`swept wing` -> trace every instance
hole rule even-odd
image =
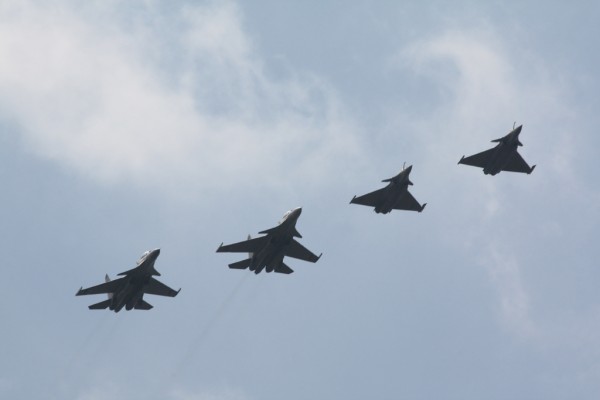
[[[217,250],[217,252],[232,252],[253,253],[257,252],[266,246],[268,241],[267,236],[263,236],[228,245],[221,245]]]
[[[483,168],[485,168],[492,157],[494,152],[494,148],[487,150],[468,157],[463,157],[459,162],[459,164],[463,164]]]
[[[531,173],[532,169],[517,151],[514,151],[510,157],[507,163],[502,169],[504,171],[514,172]]]
[[[285,254],[287,256],[306,261],[316,263],[319,259],[321,257],[316,255],[306,248],[301,244],[295,240],[292,240]],[[277,273],[278,272],[276,268]]]
[[[425,205],[421,206],[417,200],[413,196],[410,192],[406,191],[398,200],[394,205],[392,209],[404,210],[417,211],[419,212],[423,210],[424,206]]]
[[[107,282],[88,288],[84,289],[82,288],[78,291],[76,295],[85,295],[102,294],[113,293],[117,292],[121,290],[124,284],[124,278],[119,279]]]
[[[143,292],[147,294],[158,295],[163,296],[174,297],[180,292],[175,290],[160,282],[154,278],[151,278],[148,284],[144,286]]]
[[[350,203],[358,204],[368,206],[375,207],[385,200],[385,188],[380,189],[361,196],[356,197],[356,196],[352,199]]]

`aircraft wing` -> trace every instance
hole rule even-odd
[[[380,189],[361,196],[356,197],[356,196],[352,199],[350,203],[368,206],[375,207],[383,201],[385,197],[385,188]]]
[[[504,171],[514,172],[531,173],[532,169],[517,151],[514,151],[510,157],[506,165],[501,169]]]
[[[394,205],[393,209],[403,210],[418,211],[422,211],[425,205],[421,206],[419,203],[412,195],[409,191],[406,191],[398,200]]]
[[[162,296],[174,297],[180,292],[174,290],[166,285],[160,282],[154,278],[151,278],[148,284],[144,286],[143,290],[145,294],[159,295]]]
[[[295,240],[293,239],[286,252],[285,255],[291,257],[306,261],[315,263],[321,257],[316,255],[310,251],[301,244]]]
[[[76,294],[77,296],[82,295],[105,294],[118,292],[123,286],[123,279],[118,279],[107,282],[85,289],[81,288]]]
[[[253,253],[257,252],[267,245],[267,236],[263,236],[228,245],[220,245],[216,252],[232,252]]]
[[[493,155],[495,147],[491,149],[487,150],[468,157],[462,157],[458,164],[463,164],[482,168],[486,168],[485,167]]]

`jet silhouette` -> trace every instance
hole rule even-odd
[[[106,274],[105,281],[107,282],[86,289],[80,288],[75,296],[98,294],[107,294],[109,299],[89,306],[89,309],[109,309],[115,312],[119,312],[124,307],[128,310],[135,309],[148,310],[154,307],[143,300],[144,294],[151,294],[171,297],[175,297],[181,289],[175,291],[157,280],[152,276],[160,276],[160,274],[154,267],[155,262],[160,253],[160,249],[145,252],[138,261],[136,267],[130,270],[117,274],[124,277],[111,281]]]

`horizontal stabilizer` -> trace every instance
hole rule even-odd
[[[229,268],[234,269],[244,269],[248,268],[251,264],[252,260],[251,258],[247,258],[249,259],[241,260],[241,261],[230,264],[229,263]]]
[[[139,299],[135,305],[134,309],[143,310],[149,310],[153,308],[154,307],[142,299]]]
[[[91,305],[88,308],[91,310],[96,310],[105,309],[111,306],[111,301],[109,298],[108,300],[102,301],[102,302]]]
[[[273,270],[276,272],[286,274],[290,274],[294,272],[291,268],[284,263],[283,262]]]

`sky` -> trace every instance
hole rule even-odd
[[[594,283],[599,282],[600,184],[598,177],[600,61],[598,50],[600,6],[595,2],[404,1],[123,1],[0,1],[0,268],[1,317],[0,397],[14,399],[132,400],[407,399],[598,399],[600,392],[600,295]],[[214,253],[221,242],[232,243],[276,225],[287,209],[304,207],[297,225],[303,245],[322,257],[317,264],[288,260],[294,274],[258,274],[226,268],[240,256]],[[74,297],[76,291],[133,267],[144,250],[161,248],[156,267],[164,283],[182,292],[174,299],[146,295],[151,311],[89,311],[87,305],[103,300],[102,296]],[[456,164],[461,156],[484,151],[513,128],[523,123],[521,155],[536,171],[530,175],[509,173],[486,177],[480,169]],[[382,216],[365,207],[348,204],[352,197],[383,187],[381,180],[395,176],[404,166],[413,165],[410,192],[428,206],[422,213],[396,211]]]

